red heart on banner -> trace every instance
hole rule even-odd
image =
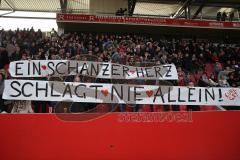
[[[105,97],[108,96],[109,93],[107,89],[102,89],[101,92]]]
[[[41,67],[44,71],[45,70],[47,69],[46,65],[42,65]]]
[[[147,91],[146,92],[147,96],[150,97],[153,95],[153,91],[151,90]]]
[[[132,74],[134,74],[136,72],[133,70],[128,71]]]

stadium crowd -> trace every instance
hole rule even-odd
[[[21,105],[25,112],[48,112],[49,106],[53,107],[57,103],[40,102],[24,103],[17,101],[12,102],[2,99],[4,84],[4,79],[10,79],[11,77],[8,72],[8,66],[11,61],[37,59],[41,60],[50,59],[67,59],[105,61],[110,61],[127,65],[142,66],[146,66],[160,64],[174,63],[177,67],[179,78],[177,82],[171,81],[172,85],[187,86],[199,86],[203,87],[208,86],[235,87],[240,87],[240,47],[236,44],[229,44],[226,42],[221,42],[215,43],[208,40],[186,39],[152,38],[148,36],[142,36],[134,34],[121,34],[89,33],[70,33],[59,35],[53,30],[49,33],[43,33],[41,30],[35,31],[31,28],[22,30],[11,31],[0,30],[0,112],[8,112],[17,113],[21,112]],[[90,78],[84,77],[78,75],[72,78],[73,81],[94,81]],[[183,110],[178,106],[163,106],[163,110]],[[204,107],[196,106],[186,106],[185,110],[203,110]],[[144,111],[144,106],[134,106],[132,111]],[[119,111],[127,111],[128,107],[121,105],[118,108]],[[82,109],[76,109],[76,112],[79,112],[90,109],[86,106]],[[156,107],[150,106],[151,111],[157,111]],[[72,105],[79,108],[80,108],[78,103]],[[140,83],[148,83],[144,81]],[[25,106],[29,106],[27,110]],[[97,80],[101,82],[102,80]]]

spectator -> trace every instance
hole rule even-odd
[[[218,83],[220,87],[229,87],[230,86],[227,80],[226,76],[222,75],[221,75],[219,80]]]
[[[0,113],[4,111],[7,112],[4,102],[4,100],[2,98],[4,87],[4,77],[3,73],[0,73]]]
[[[227,16],[226,12],[223,12],[221,17],[221,21],[225,21],[227,17]]]
[[[209,80],[207,76],[207,73],[203,73],[203,74],[199,80],[198,86],[199,84],[200,87],[204,87],[211,86],[211,82]]]
[[[217,21],[221,21],[222,13],[220,12],[218,12],[216,18]]]
[[[221,73],[222,70],[222,65],[218,62],[216,62],[214,66],[214,75],[218,75],[220,71]]]
[[[0,69],[3,69],[6,64],[9,64],[9,61],[8,54],[5,48],[4,48],[0,46]]]
[[[32,107],[31,105],[31,101],[14,101],[13,105],[13,109],[12,109],[11,113],[33,113]]]
[[[234,19],[234,11],[230,13],[229,17],[229,21],[231,21],[231,23]]]

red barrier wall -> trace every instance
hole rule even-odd
[[[40,115],[42,114],[26,115],[0,115],[0,134],[1,138],[0,145],[0,159],[5,160],[24,159],[22,160],[59,159],[69,160],[76,159],[104,159],[108,160],[113,159],[145,159],[149,160],[154,159],[179,159],[190,160],[194,159],[209,160],[219,160],[223,159],[232,160],[240,160],[240,112],[199,112],[192,114],[192,122],[124,122],[120,121],[119,113],[112,113],[98,119],[87,122],[65,122],[60,120],[53,114]]]

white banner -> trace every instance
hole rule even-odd
[[[189,87],[167,86],[145,85],[112,84],[90,83],[61,82],[49,81],[18,80],[12,80],[6,80],[5,85],[3,97],[4,99],[15,100],[25,100],[48,101],[60,101],[96,103],[138,104],[156,104],[189,105],[228,105],[240,106],[240,88],[217,88]]]
[[[9,71],[12,77],[44,77],[51,76],[55,77],[59,76],[74,75],[78,74],[92,77],[108,79],[135,79],[168,80],[177,80],[178,76],[177,71],[175,65],[171,64],[155,66],[151,67],[139,67],[129,66],[113,63],[101,62],[81,61],[59,60],[33,60],[27,61],[15,61],[10,63]]]

